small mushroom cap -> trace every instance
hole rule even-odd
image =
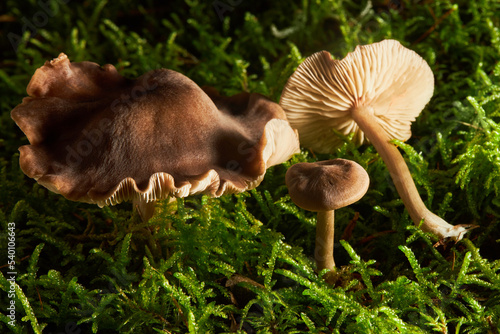
[[[367,191],[369,186],[369,177],[365,169],[355,162],[344,159],[335,159],[331,160],[309,163],[299,163],[292,166],[288,169],[285,178],[291,199],[298,206],[306,210],[315,212],[335,210],[349,205],[361,199]]]
[[[354,133],[353,141],[360,146],[367,139],[351,117],[351,111],[355,108],[361,108],[374,113],[380,126],[385,130],[391,139],[408,140],[411,136],[411,124],[429,101],[432,96],[434,87],[434,76],[428,64],[415,52],[404,47],[396,40],[385,40],[381,42],[363,46],[358,46],[342,60],[334,60],[327,51],[320,51],[307,58],[297,69],[289,79],[282,93],[280,104],[285,111],[292,127],[298,129],[302,145],[320,153],[330,153],[344,142],[333,134],[332,127],[344,135]]]
[[[20,146],[20,165],[24,173],[49,189],[72,200],[111,206],[125,200],[153,201],[171,196],[184,197],[192,194],[205,193],[215,196],[242,191],[256,187],[263,178],[267,168],[284,161],[299,150],[297,134],[289,125],[284,112],[279,105],[258,94],[241,93],[234,97],[225,97],[212,90],[211,94],[216,102],[191,80],[178,72],[165,69],[151,71],[134,80],[123,78],[112,65],[101,66],[90,62],[71,63],[66,55],[62,54],[57,58],[47,62],[35,72],[27,88],[28,96],[12,111],[11,116],[28,138],[30,145]]]

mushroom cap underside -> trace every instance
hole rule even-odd
[[[369,177],[365,169],[355,162],[350,160],[342,159],[327,160],[309,163],[299,163],[292,166],[288,169],[285,178],[291,199],[298,206],[309,211],[318,211],[316,212],[335,210],[349,205],[361,199],[367,191],[369,186]]]
[[[92,62],[71,63],[66,55],[62,54],[36,71],[28,86],[28,96],[12,111],[11,116],[28,138],[31,144],[20,147],[20,164],[23,171],[49,189],[72,200],[107,205],[135,199],[150,201],[172,196],[183,197],[198,193],[207,193],[213,196],[244,191],[258,185],[268,167],[286,160],[299,149],[296,131],[291,129],[280,106],[258,94],[241,93],[236,97],[224,97],[215,92],[209,93],[218,99],[219,109],[209,96],[191,80],[178,72],[162,69],[149,72],[134,80],[124,79],[112,65],[100,66]]]
[[[429,101],[432,96],[434,88],[434,77],[429,65],[415,52],[404,47],[396,40],[385,40],[378,43],[356,47],[355,51],[350,53],[343,60],[334,60],[328,51],[320,51],[307,58],[296,70],[289,79],[283,90],[280,102],[292,127],[298,129],[301,144],[320,153],[329,153],[341,145],[344,141],[333,133],[332,128],[346,136],[353,133],[353,140],[358,146],[366,141],[365,135],[351,117],[351,111],[359,107],[374,113],[378,123],[391,138],[405,141],[411,137],[411,124]]]

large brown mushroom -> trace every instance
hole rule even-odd
[[[50,190],[72,200],[96,204],[100,206],[116,204],[131,199],[140,206],[149,207],[149,203],[172,196],[181,197],[201,193],[217,196],[244,191],[256,187],[263,178],[267,168],[284,161],[299,150],[297,134],[289,125],[284,112],[279,105],[258,94],[242,93],[232,97],[223,97],[212,89],[207,89],[208,94],[187,77],[175,71],[165,69],[153,70],[134,80],[123,78],[112,65],[101,66],[91,62],[71,63],[65,53],[47,63],[35,72],[27,88],[28,97],[12,111],[11,116],[28,138],[30,145],[20,146],[20,165],[25,174]]]
[[[411,124],[429,101],[433,93],[434,85],[433,73],[428,65],[417,53],[402,46],[399,42],[392,40],[385,40],[381,42],[358,47],[341,60],[334,60],[327,51],[318,52],[307,58],[297,69],[289,79],[283,91],[280,104],[285,110],[291,125],[299,131],[301,144],[320,153],[330,153],[343,142],[333,134],[332,128],[346,135],[352,133],[354,142],[361,144],[365,141],[365,136],[375,147],[387,166],[397,190],[415,225],[420,226],[425,231],[434,233],[441,239],[449,238],[459,241],[467,231],[470,225],[451,225],[427,209],[420,196],[407,166],[397,147],[390,142],[392,139],[407,140],[411,135]]]

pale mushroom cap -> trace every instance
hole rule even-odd
[[[317,52],[306,59],[297,69],[289,79],[283,91],[280,102],[292,127],[298,129],[302,145],[320,153],[329,153],[342,144],[342,140],[332,132],[332,127],[344,135],[354,133],[353,141],[359,145],[367,139],[350,116],[351,110],[362,107],[373,111],[379,124],[387,133],[391,139],[408,140],[411,136],[411,124],[429,101],[432,96],[434,88],[434,77],[432,71],[424,59],[415,52],[404,47],[396,40],[385,40],[378,43],[356,47],[355,51],[350,53],[343,60],[334,60],[327,51]]]
[[[255,187],[261,182],[268,167],[283,162],[299,150],[297,134],[289,125],[284,112],[279,105],[258,94],[243,93],[230,97],[220,96],[214,89],[206,93],[190,79],[180,73],[165,69],[151,71],[134,80],[123,78],[112,65],[101,66],[90,62],[71,63],[66,55],[62,54],[36,71],[27,88],[29,96],[11,112],[11,116],[28,138],[31,144],[20,147],[20,165],[24,173],[49,189],[72,200],[105,205],[110,205],[129,200],[152,201],[172,196],[181,197],[199,193],[206,193],[213,196],[244,191]]]
[[[335,210],[349,205],[361,199],[367,191],[369,186],[369,177],[366,171],[358,164],[350,160],[340,159],[322,161],[311,163],[299,163],[292,166],[288,169],[285,177],[290,196],[293,202],[298,206],[309,211],[326,211]]]

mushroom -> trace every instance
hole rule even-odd
[[[47,62],[35,72],[27,88],[28,97],[12,111],[11,116],[28,138],[30,144],[20,147],[20,166],[25,174],[50,190],[71,200],[97,204],[101,207],[131,200],[145,211],[146,218],[152,214],[151,204],[160,199],[204,193],[214,196],[240,192],[256,187],[261,181],[268,167],[281,163],[299,150],[297,134],[289,125],[284,112],[279,105],[258,94],[242,93],[232,97],[222,97],[214,90],[208,90],[214,100],[191,80],[178,72],[166,69],[153,70],[134,80],[123,78],[112,65],[101,66],[91,62],[71,63],[64,53],[57,58]]]
[[[366,171],[358,163],[345,159],[336,159],[309,163],[299,163],[290,167],[285,176],[286,184],[289,190],[289,194],[293,202],[298,206],[309,211],[317,212],[315,258],[318,272],[324,269],[328,269],[333,272],[335,265],[333,254],[334,250],[334,211],[338,209],[349,205],[357,201],[364,196],[369,186],[369,177]]]
[[[415,225],[421,226],[422,230],[433,233],[441,239],[448,238],[459,241],[471,226],[467,225],[453,226],[427,209],[420,196],[404,159],[397,148],[390,141],[394,139],[405,141],[411,137],[411,124],[429,101],[433,93],[434,83],[433,73],[428,65],[417,53],[402,46],[399,42],[392,40],[385,40],[378,43],[358,47],[341,60],[333,60],[328,51],[320,51],[307,58],[297,69],[289,79],[282,93],[280,104],[284,109],[291,125],[298,130],[302,145],[321,153],[330,153],[342,143],[341,139],[333,135],[332,128],[345,135],[353,133],[353,142],[361,144],[367,139],[373,144],[387,166],[397,190]]]

